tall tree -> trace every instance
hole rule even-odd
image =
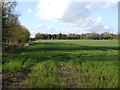
[[[11,42],[11,38],[13,37],[11,33],[13,29],[13,26],[14,28],[16,24],[19,24],[18,17],[20,15],[15,12],[15,8],[17,4],[14,0],[13,2],[2,2],[2,42],[5,44],[7,44]]]
[[[62,33],[60,33],[57,35],[57,39],[62,39]]]
[[[18,19],[19,15],[16,11],[15,13],[15,8],[17,4],[15,1],[11,1],[13,2],[2,2],[2,41],[3,45],[8,45],[15,44],[24,43],[29,41],[30,33],[28,29],[21,25],[20,24]]]

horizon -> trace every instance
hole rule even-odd
[[[20,23],[24,26],[30,31],[31,35],[30,37],[34,37],[36,33],[44,33],[55,34],[62,33],[66,34],[71,33],[76,33],[78,34],[95,32],[93,33],[102,33],[106,32],[116,34],[118,34],[118,9],[117,2],[79,2],[73,1],[75,2],[70,2],[70,0],[66,0],[63,4],[63,1],[57,0],[56,1],[52,0],[43,0],[45,1],[40,0],[37,2],[18,2],[18,4],[16,8],[16,11],[20,12],[21,15],[20,15],[19,19]]]

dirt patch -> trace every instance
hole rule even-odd
[[[78,80],[76,76],[77,73],[76,70],[67,65],[65,65],[61,67],[63,67],[63,68],[59,70],[58,69],[58,73],[64,77],[67,84],[68,84],[68,88],[76,88],[77,86]]]
[[[12,45],[10,46],[3,46],[2,49],[2,53],[4,53],[12,51],[16,49],[16,48],[20,48],[19,47],[18,45]]]
[[[5,88],[24,88],[25,86],[24,82],[28,77],[29,73],[31,72],[31,68],[36,65],[31,65],[29,66],[28,67],[23,69],[21,73],[13,73],[11,72],[7,73],[3,73],[2,77],[3,76],[2,78],[3,80],[3,84],[2,87]]]

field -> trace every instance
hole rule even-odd
[[[11,52],[7,53],[3,55],[3,68],[2,66],[3,72],[3,87],[13,87],[18,88],[16,87],[33,88],[115,88],[119,87],[118,84],[118,41],[116,40],[42,40],[38,42],[37,42],[32,45],[20,48],[17,49]]]

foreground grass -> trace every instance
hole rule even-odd
[[[23,87],[34,88],[68,88],[66,87],[73,88],[71,87],[80,88],[117,88],[118,86],[118,47],[117,49],[118,44],[117,40],[66,40],[42,40],[34,45],[27,47],[20,48],[12,52],[7,53],[3,55],[3,71],[7,76],[3,78],[3,86],[8,85],[10,84],[8,80],[10,78],[8,73],[12,74],[12,76],[17,78],[18,77],[22,75],[27,75],[27,78],[25,78],[21,81],[19,81],[19,85],[20,84],[22,83]]]

